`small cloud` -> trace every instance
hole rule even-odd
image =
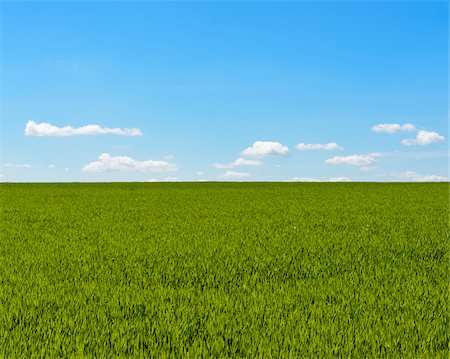
[[[343,176],[341,177],[332,177],[328,179],[328,182],[347,182],[351,181],[351,179],[347,177],[343,177]]]
[[[251,176],[249,173],[244,172],[230,171],[230,170],[218,176],[220,177],[219,178],[229,179],[236,178],[243,178]]]
[[[301,151],[310,150],[342,150],[343,148],[336,143],[334,142],[329,142],[331,143],[321,144],[312,144],[300,143],[296,145],[297,150]]]
[[[262,141],[255,141],[251,147],[249,147],[242,152],[243,156],[259,157],[270,156],[283,156],[288,154],[289,150],[287,146],[283,146],[280,142]]]
[[[291,179],[290,182],[347,182],[351,181],[351,179],[347,177],[332,177],[328,179],[322,179],[306,177],[295,177]]]
[[[118,171],[122,172],[135,171],[170,172],[175,171],[178,169],[176,165],[166,161],[156,160],[152,160],[138,161],[126,156],[112,156],[107,153],[102,153],[99,157],[98,161],[91,162],[83,167],[82,172],[94,172],[98,173],[103,172]]]
[[[198,176],[202,176],[204,173],[201,171],[199,171],[195,174]]]
[[[396,178],[408,180],[414,182],[443,182],[448,181],[448,178],[446,177],[435,175],[425,175],[419,174],[413,171],[405,171],[407,172],[397,173],[392,173],[391,176]]]
[[[215,163],[213,166],[216,168],[223,169],[227,169],[242,166],[261,166],[265,163],[259,160],[252,160],[241,158],[236,159],[234,162],[227,164],[219,163]]]
[[[262,166],[263,164],[263,162],[259,160],[253,160],[245,159],[241,157],[241,158],[236,159],[232,164],[234,165],[232,166]]]
[[[172,155],[165,155],[163,159],[167,161],[173,160],[174,158],[174,156]]]
[[[325,163],[333,165],[346,164],[358,166],[367,166],[374,165],[376,162],[376,157],[380,157],[381,155],[382,154],[375,152],[377,153],[373,153],[365,155],[361,155],[339,156],[335,156],[331,158],[326,160]]]
[[[58,127],[48,123],[36,123],[33,121],[28,121],[25,128],[25,136],[36,136],[41,137],[48,136],[63,137],[81,135],[90,135],[109,134],[131,136],[141,136],[142,134],[141,130],[137,128],[127,128],[123,129],[119,128],[107,128],[96,125],[88,125],[76,128],[71,126]]]
[[[379,124],[375,125],[370,129],[374,132],[381,132],[391,134],[398,132],[413,132],[417,130],[415,126],[409,123],[402,125],[396,123],[392,124],[387,123],[389,124]]]
[[[65,168],[64,171],[68,172],[69,170],[69,168]]]
[[[304,177],[294,177],[290,180],[288,181],[293,182],[321,182],[321,180],[316,178]]]
[[[443,142],[445,141],[445,137],[441,135],[437,133],[438,132],[421,130],[417,132],[416,137],[415,139],[406,139],[402,140],[402,144],[407,146],[416,145],[427,145],[436,143]]]
[[[48,169],[54,169],[57,167],[55,165],[51,164],[49,166],[48,164]]]
[[[178,178],[176,177],[170,176],[165,178],[161,181],[166,182],[177,182],[178,180]]]

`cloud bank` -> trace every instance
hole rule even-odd
[[[178,169],[176,165],[166,161],[156,160],[152,160],[138,161],[126,156],[112,156],[107,153],[104,153],[99,156],[99,160],[89,163],[82,168],[82,172],[92,172],[96,173],[116,171],[123,172],[137,171],[142,172],[146,171],[157,172],[172,172]]]
[[[25,136],[32,136],[43,137],[47,136],[58,137],[63,137],[83,135],[92,135],[109,134],[129,136],[141,136],[142,134],[141,130],[137,128],[127,128],[123,129],[119,128],[108,128],[97,125],[88,125],[76,128],[71,126],[58,127],[48,123],[37,123],[33,121],[28,121],[25,128]]]

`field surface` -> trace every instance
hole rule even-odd
[[[331,357],[446,358],[448,354],[449,184],[301,183],[117,183],[113,184],[1,184],[0,291],[0,357],[11,358],[51,357],[247,357],[316,358]]]

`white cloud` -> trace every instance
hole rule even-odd
[[[84,166],[82,170],[84,172],[98,172],[121,171],[137,171],[168,172],[177,171],[177,166],[166,161],[156,160],[152,160],[138,161],[126,156],[112,156],[107,153],[102,153],[99,157],[98,161],[91,162]]]
[[[249,156],[260,157],[272,155],[277,156],[287,155],[289,152],[288,146],[283,146],[280,142],[264,141],[255,141],[251,147],[249,147],[242,152],[243,156]]]
[[[51,164],[49,166],[48,164],[48,169],[54,169],[57,167],[55,165]]]
[[[352,180],[348,177],[343,177],[343,176],[341,177],[332,177],[328,179],[328,182],[348,182]]]
[[[6,163],[8,164],[4,164],[4,167],[9,168],[32,168],[35,167],[29,164],[14,164]]]
[[[146,181],[148,182],[159,182],[159,180],[155,178],[151,178]]]
[[[417,130],[415,126],[409,123],[402,125],[395,123],[393,124],[379,124],[375,125],[371,128],[373,132],[382,132],[386,133],[391,134],[398,132],[413,132]]]
[[[425,175],[419,174],[413,171],[407,171],[405,172],[399,173],[395,173],[391,174],[392,176],[400,179],[404,179],[409,180],[413,182],[439,182],[448,181],[448,178],[446,177],[435,175]]]
[[[436,143],[443,142],[445,141],[445,137],[441,135],[437,133],[438,132],[421,130],[417,132],[416,137],[415,139],[404,139],[401,143],[408,146],[413,145],[427,145]]]
[[[263,162],[259,160],[253,160],[245,159],[241,157],[241,158],[236,159],[233,163],[234,166],[262,166],[263,164]]]
[[[25,135],[30,136],[37,136],[41,137],[46,136],[50,136],[63,137],[79,135],[90,135],[109,134],[131,136],[141,136],[142,134],[141,130],[137,128],[127,128],[123,129],[119,128],[107,128],[96,125],[88,125],[76,128],[70,126],[58,127],[48,123],[36,123],[33,121],[28,121],[25,128]]]
[[[335,156],[331,158],[326,160],[325,163],[335,165],[342,164],[346,164],[358,166],[368,166],[372,165],[376,163],[376,159],[374,158],[381,156],[381,154],[379,153],[370,153],[372,154],[362,155],[339,156]]]
[[[202,176],[204,173],[201,171],[199,171],[195,174],[198,176]]]
[[[243,178],[248,177],[251,175],[248,173],[244,172],[230,171],[231,170],[227,171],[223,174],[219,175],[219,178],[223,178],[227,179],[234,178]]]
[[[252,160],[241,158],[236,159],[234,162],[227,164],[219,163],[215,163],[213,166],[216,168],[223,169],[227,169],[242,166],[260,166],[264,164],[262,161],[258,160]]]
[[[306,150],[342,150],[343,148],[336,143],[334,142],[329,142],[331,143],[321,144],[312,144],[300,143],[296,145],[297,150],[301,151]]]

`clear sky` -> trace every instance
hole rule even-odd
[[[448,180],[448,48],[449,10],[447,1],[335,2],[188,2],[10,2],[2,2],[2,74],[2,103],[0,177],[1,181],[189,181],[214,180],[263,181],[417,181]]]

